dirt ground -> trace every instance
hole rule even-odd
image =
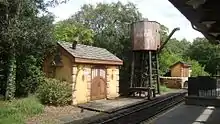
[[[76,120],[91,116],[98,114],[99,114],[98,112],[90,111],[89,111],[85,109],[82,112],[80,108],[74,106],[68,105],[70,106],[57,107],[51,106],[47,106],[44,108],[44,112],[41,114],[30,118],[26,120],[26,124],[60,124],[64,122],[68,122],[72,120]],[[180,90],[170,90],[169,92],[165,92],[161,93],[161,95],[165,95],[165,94],[174,92],[178,92]],[[109,104],[106,105],[110,104],[109,101],[105,101]],[[118,103],[117,104],[118,106]]]
[[[41,114],[28,119],[27,118],[26,124],[58,124],[63,123],[62,119],[63,120],[67,121],[71,119],[74,120],[80,119],[84,117],[85,117],[91,116],[99,113],[95,112],[83,110],[85,111],[81,112],[81,109],[73,106],[56,107],[52,106],[46,106],[43,113]],[[66,119],[65,118],[65,117],[70,117]]]

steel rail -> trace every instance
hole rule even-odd
[[[174,93],[171,95],[167,95],[159,97],[154,100],[141,103],[138,103],[135,107],[134,105],[120,110],[113,113],[107,114],[106,113],[96,117],[91,117],[84,120],[75,121],[69,124],[133,124],[140,123],[149,119],[166,110],[173,107],[177,104],[183,101],[185,96],[187,92],[183,91],[185,92],[178,93]]]
[[[160,101],[156,101],[155,103],[148,105],[145,106],[144,103],[142,107],[138,107],[137,109],[133,110],[127,112],[109,119],[99,123],[102,124],[130,124],[139,123],[143,121],[145,121],[163,111],[168,109],[169,108],[174,106],[178,103],[182,101],[183,101],[185,95],[181,94],[178,94],[174,96],[171,96]]]

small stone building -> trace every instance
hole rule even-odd
[[[72,84],[72,90],[73,104],[85,103],[91,100],[114,98],[119,96],[119,66],[123,64],[123,61],[105,49],[96,47],[79,44],[74,43],[62,42],[58,42],[58,48],[56,53],[52,56],[46,58],[44,62],[43,69],[47,77],[52,77],[60,80],[64,80]]]
[[[169,75],[165,75],[165,77],[160,77],[160,82],[165,85],[169,88],[175,88],[179,89],[182,88],[186,88],[188,86],[187,81],[188,81],[188,77],[190,77],[191,71],[191,65],[188,64],[184,62],[180,61],[179,61],[174,64],[170,66],[170,71]]]
[[[170,66],[171,76],[172,77],[190,77],[191,69],[191,65],[188,64],[184,62],[180,61],[179,61],[174,64]]]

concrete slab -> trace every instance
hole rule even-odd
[[[147,97],[119,97],[115,99],[111,99],[107,100],[106,99],[98,100],[91,101],[86,103],[77,105],[78,107],[93,111],[108,113],[110,113],[120,110],[120,109],[130,105],[145,101],[148,101]],[[176,90],[172,90],[169,92],[163,93],[159,95],[156,95],[158,96],[156,97],[161,96],[172,93],[183,92],[186,90],[182,89],[178,89]]]
[[[144,100],[146,101],[147,100],[142,98],[137,99],[139,98],[122,98],[124,97],[120,98],[108,100],[102,99],[104,100],[99,100],[91,101],[87,103],[78,105],[78,107],[94,111],[104,112],[106,113],[110,113],[116,111],[121,108],[125,106],[130,105],[135,103],[140,102]]]
[[[156,119],[150,122],[146,122],[146,124],[219,124],[220,122],[220,116],[219,118],[220,112],[220,108],[214,108],[198,106],[186,105],[182,104],[184,105],[181,105],[172,109],[169,111],[161,115]],[[145,124],[144,121],[143,124]]]

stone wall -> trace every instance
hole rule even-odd
[[[73,93],[72,94],[73,100],[73,104],[85,103],[86,102],[90,101],[91,84],[91,66],[89,65],[75,65],[74,64],[73,69],[72,80],[73,78],[72,89]]]
[[[72,102],[75,106],[75,104],[84,103],[90,101],[91,97],[90,95],[91,93],[91,65],[74,65],[72,69],[72,77],[73,81],[72,86],[72,94],[73,102]],[[107,99],[111,99],[119,96],[119,70],[117,66],[108,66],[106,72],[106,81],[107,79],[106,86],[106,95]]]
[[[160,81],[162,85],[164,85],[169,88],[173,88],[178,89],[184,88],[186,86],[185,82],[186,84],[188,80],[188,77],[160,77]]]
[[[119,96],[119,71],[118,67],[114,66],[110,66],[108,67],[107,68],[107,98],[110,99],[114,98]]]

